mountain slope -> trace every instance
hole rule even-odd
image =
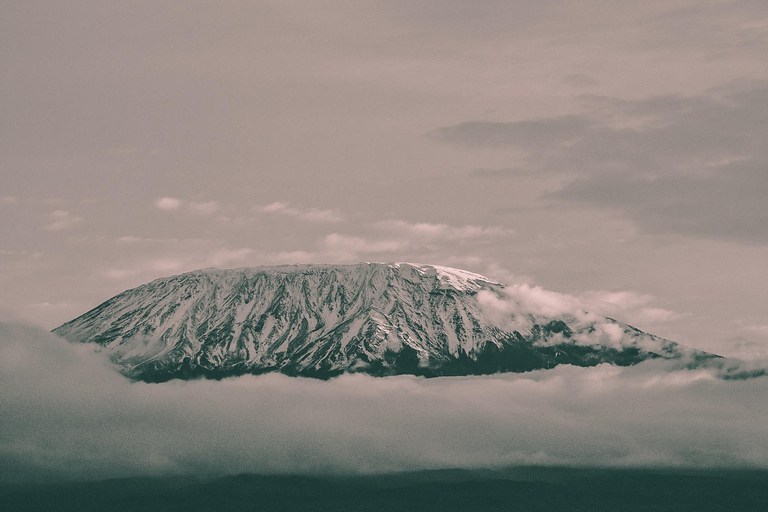
[[[233,375],[279,371],[287,374],[326,378],[347,371],[359,371],[377,375],[408,373],[435,376],[534,370],[562,364],[592,365],[604,362],[627,365],[651,358],[705,357],[701,354],[608,318],[563,316],[554,318],[493,310],[493,301],[508,301],[504,285],[466,271],[437,266],[400,263],[366,263],[354,265],[296,265],[225,270],[207,269],[156,280],[120,294],[53,331],[66,339],[99,344],[130,377],[150,381],[203,376],[218,378]]]

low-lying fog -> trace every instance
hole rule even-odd
[[[649,362],[628,369],[602,365],[592,368],[563,367],[533,373],[427,379],[409,376],[377,378],[356,374],[323,381],[272,374],[215,381],[176,381],[160,384],[132,383],[115,371],[108,361],[84,345],[72,345],[38,327],[13,321],[0,322],[0,464],[5,481],[44,477],[95,478],[135,475],[176,474],[378,472],[435,468],[473,468],[528,464],[610,466],[768,467],[768,376],[744,380],[721,380],[713,369],[673,370],[664,362]]]

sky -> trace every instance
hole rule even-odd
[[[155,278],[211,266],[223,268],[291,263],[353,263],[363,261],[413,261],[468,269],[514,285],[553,290],[652,333],[701,349],[750,359],[768,356],[768,144],[768,3],[761,0],[661,1],[625,2],[397,0],[341,2],[201,2],[197,1],[133,2],[0,2],[0,64],[3,80],[0,111],[0,308],[49,330],[122,291]]]

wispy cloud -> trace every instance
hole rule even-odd
[[[405,248],[408,243],[402,240],[378,239],[372,239],[364,237],[349,236],[337,233],[333,233],[326,236],[321,243],[321,247],[324,252],[336,257],[352,261],[357,260],[362,256],[373,254],[394,253]]]
[[[179,209],[182,204],[182,200],[171,197],[162,197],[155,199],[154,204],[157,208],[166,211],[174,211]]]
[[[219,204],[215,201],[200,202],[188,201],[182,199],[170,197],[162,197],[154,200],[154,204],[158,209],[169,212],[176,211],[182,211],[193,214],[206,216],[215,214],[219,209]]]
[[[744,327],[745,331],[746,330],[757,332],[765,335],[768,336],[768,325],[758,324],[752,324]]]
[[[515,230],[498,226],[486,227],[472,225],[454,226],[442,223],[412,222],[396,219],[364,223],[352,232],[333,232],[322,236],[312,248],[308,249],[303,248],[290,251],[279,251],[270,255],[267,260],[280,263],[309,262],[347,263],[371,259],[379,261],[410,260],[420,260],[425,257],[431,261],[434,255],[450,247],[450,261],[442,261],[446,265],[451,261],[462,262],[479,262],[477,256],[465,254],[467,247],[475,248],[479,244],[501,238],[515,236]],[[275,209],[283,209],[279,205]]]
[[[323,223],[335,223],[344,221],[345,217],[339,212],[335,210],[311,208],[300,208],[291,206],[287,203],[278,201],[259,208],[260,212],[266,214],[278,214],[293,217],[310,222]]]
[[[673,311],[653,306],[654,297],[635,293],[630,291],[612,292],[602,291],[590,291],[580,295],[574,295],[552,291],[527,283],[513,283],[500,292],[480,291],[477,298],[486,315],[510,331],[529,332],[533,327],[533,320],[529,315],[534,315],[540,319],[566,319],[574,325],[588,327],[588,330],[576,336],[572,340],[586,345],[619,343],[624,336],[622,328],[608,318],[624,322],[642,328],[661,324],[682,317]],[[650,338],[646,341],[649,350],[654,351],[659,348],[658,343]]]
[[[468,121],[453,126],[440,128],[430,133],[431,137],[439,141],[467,146],[512,147],[517,146],[530,151],[546,149],[548,146],[557,145],[574,138],[579,134],[591,128],[593,124],[592,120],[586,116],[578,115],[570,115],[561,117],[533,119],[514,122]]]
[[[68,211],[62,210],[56,210],[49,215],[48,222],[44,226],[46,230],[56,232],[70,229],[76,226],[82,222],[83,217]]]
[[[171,242],[174,250],[161,250],[150,256],[146,256],[122,265],[117,265],[101,269],[97,273],[102,277],[115,280],[145,281],[161,276],[210,267],[226,267],[244,263],[257,254],[254,249],[246,247],[235,248],[225,247],[212,247],[208,241],[197,239],[170,239],[168,240],[153,240],[164,246]],[[154,241],[145,239],[133,239],[136,237],[126,237],[127,239],[121,242],[131,244],[139,242]]]
[[[205,239],[195,238],[178,238],[172,237],[162,238],[142,237],[130,235],[124,235],[115,239],[116,242],[123,244],[135,244],[139,243],[152,244],[171,244],[188,243],[203,242]]]
[[[514,236],[515,230],[498,226],[484,227],[474,225],[454,226],[442,223],[409,222],[402,220],[388,220],[375,223],[372,227],[377,230],[395,234],[399,236],[414,240],[435,240],[454,241],[469,240],[489,237],[493,238]]]
[[[617,317],[628,323],[639,325],[655,325],[668,322],[682,318],[684,315],[671,310],[655,306],[658,301],[657,297],[647,294],[641,294],[631,291],[610,291],[599,290],[586,292],[575,297],[588,309],[606,316]]]
[[[660,96],[639,100],[625,100],[595,96],[581,96],[583,112],[565,116],[505,122],[469,121],[435,130],[431,135],[435,140],[471,147],[493,147],[507,149],[514,154],[516,169],[529,172],[558,173],[572,178],[561,190],[547,195],[548,199],[571,203],[585,203],[614,210],[650,232],[676,233],[762,244],[768,243],[768,175],[765,171],[768,162],[768,86],[767,82],[745,81],[710,90],[698,96]],[[517,173],[500,171],[474,171],[477,177],[513,178]]]
[[[44,253],[43,251],[17,250],[12,250],[0,249],[0,256],[7,256],[12,257],[17,256],[33,258],[37,258],[41,257]]]

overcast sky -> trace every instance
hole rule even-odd
[[[507,282],[530,283],[584,299],[643,329],[700,348],[747,357],[768,355],[768,3],[762,0],[607,2],[571,1],[192,2],[4,2],[0,3],[0,280],[0,306],[50,329],[119,292],[157,277],[199,268],[306,262],[413,261],[466,268]]]

